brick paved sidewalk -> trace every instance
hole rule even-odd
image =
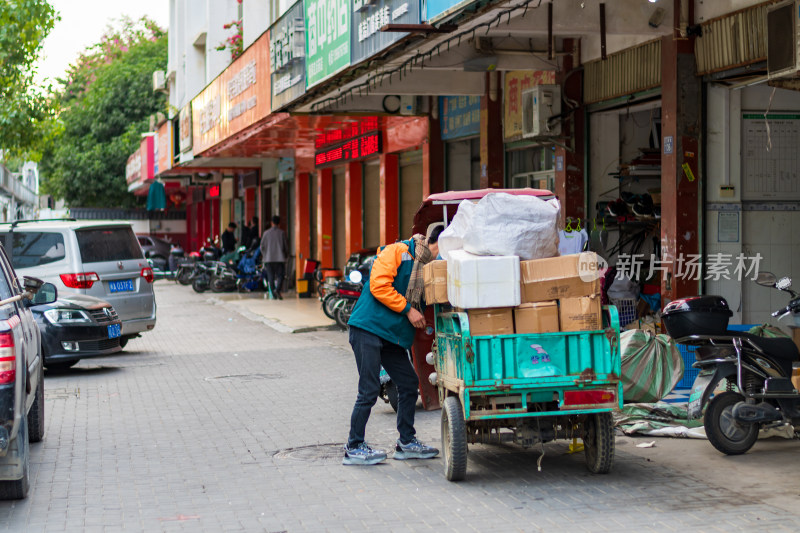
[[[658,461],[659,447],[638,454],[631,439],[619,439],[617,462],[610,476],[591,476],[584,468],[582,454],[566,455],[566,444],[547,445],[541,474],[536,469],[537,452],[510,446],[472,446],[467,481],[456,484],[444,480],[441,461],[391,461],[375,467],[342,467],[340,446],[346,435],[357,379],[344,332],[281,333],[207,301],[186,286],[158,286],[159,322],[156,330],[130,343],[126,352],[116,357],[83,361],[70,372],[45,377],[47,432],[44,442],[33,446],[31,495],[23,502],[0,502],[0,531],[271,531],[595,531],[612,530],[667,531],[797,530],[799,516],[732,492],[748,479],[731,479],[729,483],[710,483],[702,473]],[[368,438],[378,446],[390,447],[396,437],[393,413],[388,405],[376,405],[368,427]],[[419,438],[439,446],[439,412],[417,411]],[[714,455],[707,443],[689,443],[695,453]],[[786,463],[768,467],[785,475]],[[769,469],[758,482],[769,484]],[[747,456],[718,464],[732,464]]]

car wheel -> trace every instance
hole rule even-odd
[[[467,454],[466,425],[461,404],[458,397],[450,396],[444,402],[441,415],[441,427],[445,472],[445,477],[450,481],[459,481],[465,478],[467,470]]]
[[[62,372],[67,370],[79,362],[76,360],[72,361],[61,362],[51,363],[45,363],[45,366],[48,371],[58,372]]]
[[[23,469],[21,478],[16,480],[8,480],[0,481],[0,500],[16,500],[25,498],[29,490],[29,450],[27,422],[26,417],[22,417],[17,437],[10,443],[8,456],[19,455],[22,459],[23,465]]]
[[[44,379],[40,379],[39,383],[36,390],[34,402],[28,415],[27,419],[29,430],[29,442],[39,442],[43,439],[45,432]]]

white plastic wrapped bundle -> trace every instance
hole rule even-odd
[[[487,195],[476,204],[466,200],[459,204],[459,209],[452,222],[439,238],[440,253],[448,261],[450,252],[457,249],[463,249],[476,255],[517,256],[522,260],[538,259],[558,256],[558,224],[560,205],[556,199],[546,201],[533,196],[492,193]]]

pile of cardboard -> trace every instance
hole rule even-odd
[[[497,286],[484,285],[491,294],[491,298],[481,298],[475,295],[475,281],[480,288],[480,279],[496,280],[498,267],[509,268],[500,260],[504,257],[488,256],[471,256],[463,259],[468,260],[468,269],[461,261],[458,266],[444,261],[433,261],[424,267],[425,297],[427,304],[448,303],[469,313],[471,335],[497,335],[517,333],[546,333],[562,331],[589,331],[602,329],[602,321],[599,277],[591,275],[592,269],[586,265],[593,265],[596,273],[597,257],[593,252],[519,262],[519,291],[506,289],[499,296]],[[505,307],[490,307],[479,305],[481,301],[502,301],[506,296]],[[468,301],[474,305],[462,305]],[[511,282],[517,283],[515,275]],[[462,282],[461,277],[470,278]]]

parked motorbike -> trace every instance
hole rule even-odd
[[[213,262],[197,262],[191,278],[192,289],[199,293],[203,293],[210,288],[211,276],[216,266]]]
[[[323,300],[323,310],[327,302],[331,315],[326,311],[327,315],[334,319],[343,329],[347,329],[347,323],[364,286],[369,279],[372,264],[376,256],[374,252],[364,251],[352,254],[345,266],[345,279],[337,282],[334,296],[327,300]]]
[[[800,377],[800,352],[791,338],[767,338],[746,333],[727,330],[729,317],[733,315],[724,299],[718,296],[702,296],[676,300],[666,305],[662,315],[667,331],[677,342],[696,346],[696,362],[692,365],[700,370],[691,391],[688,409],[689,420],[699,418],[705,406],[704,426],[709,441],[719,451],[728,455],[744,454],[756,443],[760,428],[779,426],[790,424],[800,430],[800,394],[792,381],[793,371]],[[757,275],[756,283],[789,293],[791,300],[787,306],[771,314],[775,317],[793,316],[796,325],[800,325],[800,299],[791,288],[791,279],[785,277],[778,280],[774,274],[766,272]],[[724,380],[726,391],[715,394],[717,387]]]
[[[209,287],[212,291],[217,293],[234,291],[237,287],[237,273],[231,266],[224,262],[219,261],[214,264],[210,274]]]
[[[342,280],[337,283],[336,293],[337,299],[334,305],[334,314],[337,324],[344,329],[347,329],[347,324],[357,301],[360,296],[363,289],[363,277],[360,271],[355,270],[350,273],[347,280]]]

